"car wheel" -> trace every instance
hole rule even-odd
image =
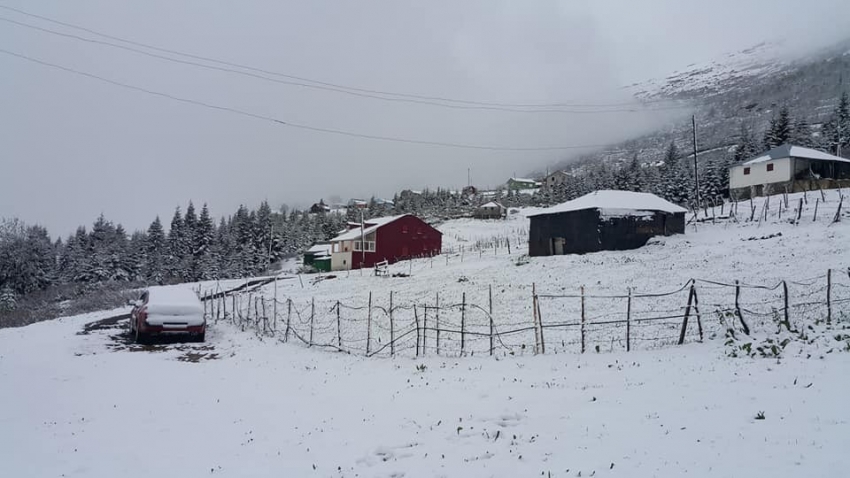
[[[205,331],[198,334],[196,335],[195,340],[196,342],[200,342],[201,343],[205,342]]]
[[[137,344],[145,345],[148,341],[148,336],[140,331],[138,327],[136,327],[134,337]]]

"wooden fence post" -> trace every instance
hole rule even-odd
[[[695,286],[695,280],[692,279],[693,301],[693,307],[697,321],[699,337],[701,342],[704,340],[703,327],[702,328],[701,315],[699,310],[699,306],[698,295],[697,290]]]
[[[338,300],[336,304],[336,308],[338,340],[338,348],[341,349],[341,320],[340,316],[341,314],[340,309],[341,309],[340,305],[340,301]]]
[[[436,311],[436,315],[435,319],[436,323],[436,354],[439,355],[440,353],[440,323],[439,316],[440,312],[439,303],[439,291],[436,294],[436,306],[435,304]]]
[[[461,357],[465,351],[465,318],[466,298],[466,294],[464,291],[462,295],[461,314]]]
[[[427,323],[428,315],[428,308],[427,303],[423,305],[424,314],[423,318],[422,339],[422,352],[423,356],[427,355],[426,349],[427,343],[427,333],[428,327]]]
[[[284,341],[287,342],[289,337],[291,326],[291,313],[292,303],[291,299],[287,299],[287,317],[286,324],[285,337]]]
[[[684,341],[692,304],[694,290],[693,289],[693,283],[690,288],[686,307],[679,338],[678,345],[683,345]]]
[[[831,324],[832,315],[831,298],[831,288],[832,282],[831,275],[831,269],[827,269],[827,287],[826,291],[827,311],[827,324]]]
[[[581,323],[580,327],[581,335],[581,353],[585,353],[586,349],[586,324],[585,301],[585,289],[583,284],[580,289],[581,299]]]
[[[784,308],[783,307],[784,315],[784,319],[783,323],[789,332],[791,331],[790,323],[789,306],[789,297],[787,284],[785,280],[782,281]]]
[[[390,291],[389,319],[390,325],[390,346],[391,356],[394,356],[395,351],[394,334],[393,308],[393,293],[394,292]]]
[[[627,305],[626,320],[626,349],[628,353],[630,350],[630,344],[631,312],[632,294],[632,290],[629,286],[628,291]]]
[[[273,314],[273,320],[274,332],[276,335],[277,327],[277,313],[278,293],[277,280],[277,276],[275,276],[274,281],[274,291]]]
[[[489,308],[489,313],[488,311],[490,328],[489,341],[489,354],[492,356],[494,353],[494,326],[493,311],[492,288],[492,284],[488,285]]]
[[[315,313],[315,301],[314,296],[311,300],[311,311],[310,322],[309,343],[309,347],[313,346],[314,321]]]
[[[820,200],[820,198],[816,198],[816,202],[814,210],[813,218],[813,222],[816,222],[818,207]]]
[[[535,346],[534,350],[535,354],[540,353],[540,331],[538,317],[538,309],[537,304],[538,300],[536,292],[536,285],[534,282],[532,285],[532,296],[533,326],[535,334]]]
[[[372,311],[372,292],[370,291],[369,295],[368,304],[367,327],[367,335],[366,352],[367,356],[370,355],[371,349],[370,345],[371,343],[371,333]]]
[[[799,201],[796,219],[795,222],[795,224],[799,223],[802,212],[803,204],[803,200],[802,197]]]
[[[416,353],[416,357],[419,357],[420,353],[420,347],[421,335],[420,324],[416,304],[414,304],[413,307],[415,323],[416,333],[416,347],[415,349]]]
[[[540,338],[539,336],[541,354],[545,354],[545,346],[544,325],[542,320],[542,316],[540,308],[540,302],[539,297],[535,296],[536,298],[536,302],[537,316]]]
[[[738,317],[743,329],[744,333],[748,335],[750,334],[750,330],[743,317],[741,312],[739,303],[740,297],[740,284],[738,280],[735,280],[735,312]]]

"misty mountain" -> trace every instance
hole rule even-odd
[[[663,101],[686,102],[693,105],[697,126],[699,160],[702,165],[730,154],[737,141],[743,124],[760,141],[771,120],[782,107],[787,107],[794,123],[804,122],[809,137],[816,141],[824,124],[832,114],[841,94],[850,89],[850,38],[840,43],[793,60],[783,58],[779,53],[779,45],[763,43],[707,64],[692,65],[661,80],[651,80],[626,86],[636,98],[653,103]],[[654,132],[575,159],[559,162],[553,167],[581,172],[584,165],[602,163],[615,167],[627,163],[636,155],[642,164],[653,164],[662,160],[671,142],[675,142],[683,156],[693,154],[691,116],[684,117]]]

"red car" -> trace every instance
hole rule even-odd
[[[187,334],[197,341],[201,342],[205,341],[206,317],[203,305],[197,295],[191,290],[185,287],[174,286],[153,288],[143,292],[138,300],[130,301],[133,308],[131,314],[129,327],[131,335],[137,343],[145,343],[152,335],[177,334]]]

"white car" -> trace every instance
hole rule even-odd
[[[155,287],[143,292],[138,300],[129,301],[133,307],[130,320],[130,332],[137,343],[145,343],[152,335],[173,334],[188,334],[197,341],[201,342],[205,341],[205,332],[207,319],[202,302],[194,292],[186,287],[173,286],[171,287]]]

